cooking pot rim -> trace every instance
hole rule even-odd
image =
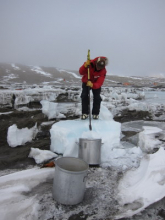
[[[98,140],[101,141],[103,139],[99,138],[96,139],[92,138],[94,139],[90,138],[79,138],[79,140],[83,140],[94,141]]]
[[[88,162],[87,164],[83,159],[74,157],[61,157],[56,159],[55,160],[55,164],[58,168],[64,172],[69,173],[77,174],[81,174],[87,172],[87,171],[89,168]],[[70,159],[77,160],[78,162],[78,160],[84,163],[86,167],[86,169],[79,171],[74,170],[76,171],[74,171],[68,170],[61,167],[60,166],[58,163],[58,160],[64,160],[65,159]]]

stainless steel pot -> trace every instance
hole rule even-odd
[[[53,198],[58,202],[62,204],[69,205],[74,205],[80,203],[83,199],[85,191],[85,187],[87,172],[89,167],[87,163],[84,161],[78,158],[70,157],[64,157],[57,159],[55,162],[56,166],[55,167],[55,171],[53,185]]]
[[[82,159],[90,165],[99,165],[101,160],[101,139],[90,139],[80,138],[79,141],[79,150],[78,157]]]

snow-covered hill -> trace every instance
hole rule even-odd
[[[72,71],[74,70],[66,70],[54,67],[33,66],[29,66],[18,64],[14,64],[0,63],[0,85],[2,89],[5,85],[19,85],[20,83],[24,85],[40,84],[59,85],[77,85],[75,86],[81,85],[81,77],[79,74],[78,70]],[[145,86],[152,87],[165,87],[165,78],[161,77],[147,77],[127,76],[123,76],[111,75],[111,73],[107,73],[106,79],[104,85],[105,86],[130,86],[141,87]]]

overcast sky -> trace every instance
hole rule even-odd
[[[0,62],[8,62],[35,65],[50,66],[72,70],[78,70],[87,57],[88,48],[90,49],[91,59],[100,56],[106,56],[110,59],[107,67],[108,73],[118,75],[132,75],[137,76],[165,74],[165,0],[0,0]]]

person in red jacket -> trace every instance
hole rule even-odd
[[[96,57],[96,58],[92,60],[88,60],[80,67],[79,72],[81,76],[82,74],[82,91],[81,95],[82,105],[82,114],[81,119],[85,119],[88,118],[89,111],[88,107],[89,103],[89,86],[92,90],[93,94],[93,106],[92,111],[93,119],[97,119],[99,118],[100,106],[102,100],[100,95],[101,91],[101,87],[103,84],[105,79],[106,73],[107,72],[105,67],[108,63],[108,59],[105,57],[101,57],[103,56],[99,57]],[[90,80],[88,80],[88,67],[89,65],[90,75]]]

